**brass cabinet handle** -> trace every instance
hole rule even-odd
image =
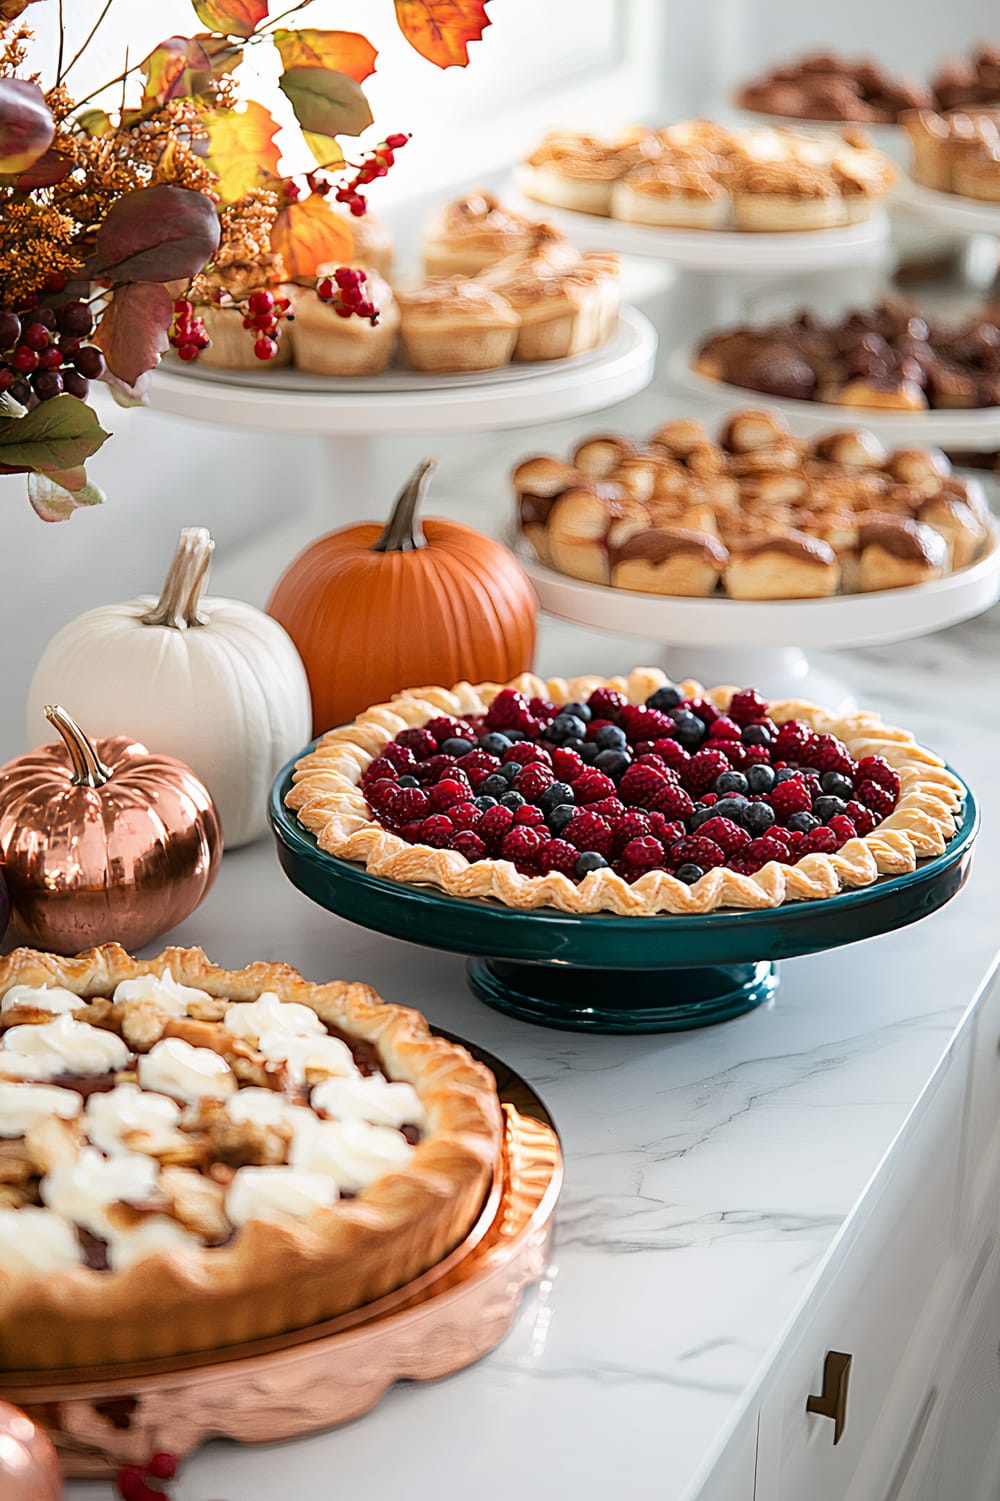
[[[822,1394],[807,1396],[806,1412],[832,1419],[834,1423],[834,1446],[839,1442],[845,1430],[848,1387],[852,1356],[843,1352],[828,1351],[824,1363]]]

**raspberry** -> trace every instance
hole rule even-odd
[[[429,797],[431,807],[437,812],[443,812],[454,804],[467,801],[469,790],[468,784],[457,780],[447,779],[439,782],[430,788]]]
[[[459,738],[475,742],[476,736],[473,727],[464,720],[458,720],[448,716],[440,716],[428,721],[425,727],[428,733],[432,735],[438,745],[451,738]]]
[[[855,788],[857,801],[869,808],[881,819],[891,813],[896,803],[896,797],[883,787],[870,780],[864,780]]]
[[[768,861],[759,855],[752,855],[745,851],[733,857],[727,862],[728,868],[737,874],[751,876],[756,874]]]
[[[485,722],[489,730],[520,729],[527,729],[533,720],[527,702],[522,694],[513,689],[504,689],[498,694],[491,704],[487,713]]]
[[[692,799],[686,791],[669,780],[664,780],[655,793],[649,805],[651,809],[662,813],[670,819],[685,819],[692,813],[694,805]]]
[[[595,740],[598,733],[603,729],[609,727],[617,727],[617,723],[615,720],[598,718],[594,717],[587,725],[586,739],[589,741]]]
[[[528,701],[528,707],[533,717],[537,719],[552,720],[559,712],[559,706],[545,699],[534,697]]]
[[[634,758],[640,759],[648,755],[653,752],[655,742],[650,740],[641,740],[636,742],[632,749]]]
[[[593,851],[605,856],[609,854],[612,842],[612,830],[608,823],[602,818],[586,810],[580,810],[570,821],[563,831],[564,839],[580,851]]]
[[[424,785],[434,784],[442,774],[450,775],[454,772],[456,764],[451,757],[436,754],[421,762],[418,762],[411,773]]]
[[[810,793],[801,781],[790,780],[777,785],[765,800],[769,802],[773,809],[777,820],[786,823],[795,812],[811,812],[812,800]]]
[[[498,804],[484,812],[477,831],[491,853],[497,853],[504,838],[514,825],[514,815],[513,810]]]
[[[392,814],[393,822],[400,825],[426,818],[430,811],[430,802],[428,796],[419,788],[397,788],[392,803]]]
[[[382,777],[370,783],[365,786],[365,797],[370,807],[377,812],[387,808],[400,791],[395,780]]]
[[[706,749],[697,752],[694,756],[690,757],[687,765],[681,769],[681,779],[685,788],[693,798],[697,798],[714,787],[714,783],[719,775],[730,769],[730,761],[719,749]]]
[[[416,758],[412,750],[396,742],[391,742],[384,747],[381,758],[387,761],[399,771],[404,773],[409,771],[416,765]]]
[[[473,789],[478,789],[486,779],[490,775],[498,770],[500,763],[498,759],[481,750],[475,750],[460,758],[456,764],[458,770],[462,771],[468,778]]]
[[[728,716],[741,727],[758,722],[766,717],[769,705],[754,689],[745,689],[733,695],[728,708]]]
[[[709,730],[709,739],[712,743],[718,740],[741,741],[741,732],[739,726],[730,718],[722,716],[714,721]]]
[[[587,810],[596,814],[608,820],[614,825],[624,817],[627,811],[624,804],[616,797],[609,797],[587,805]]]
[[[639,766],[647,766],[652,768],[659,776],[664,777],[675,785],[681,785],[680,773],[673,767],[666,766],[661,757],[651,750],[638,754],[640,748],[636,747],[637,754],[635,758],[635,764]]]
[[[432,735],[424,728],[413,728],[402,731],[396,738],[396,743],[412,751],[417,760],[422,760],[436,753],[437,743]]]
[[[514,761],[523,766],[535,763],[548,767],[552,765],[551,755],[546,748],[534,742],[517,742],[504,752],[502,759],[505,764]]]
[[[410,844],[421,843],[421,830],[423,820],[418,819],[405,824],[396,831],[403,840]]]
[[[811,748],[809,760],[811,766],[815,768],[822,774],[834,771],[850,777],[854,771],[854,762],[842,741],[831,734],[824,734],[816,737]]]
[[[803,722],[792,719],[782,725],[772,749],[772,762],[782,761],[809,765],[811,748],[814,739],[813,732]]]
[[[445,848],[450,842],[451,838],[455,831],[452,821],[442,813],[436,813],[425,819],[420,827],[420,836],[421,842],[435,848]]]
[[[696,835],[680,839],[668,850],[667,859],[673,870],[686,863],[693,863],[705,870],[721,866],[725,863],[725,856],[721,848],[712,841]]]
[[[544,845],[539,854],[538,861],[540,872],[544,874],[559,872],[571,877],[574,875],[576,862],[579,857],[579,851],[572,845],[563,839],[553,839]]]
[[[529,803],[525,803],[515,811],[514,820],[515,826],[544,827],[546,822],[544,813],[537,807]]]
[[[667,848],[677,840],[685,836],[686,831],[683,823],[678,820],[669,820],[665,814],[657,810],[653,810],[645,814],[648,820],[650,833],[656,838]]]
[[[723,817],[712,817],[699,826],[699,835],[712,841],[720,847],[727,858],[736,854],[751,843],[751,836],[742,828],[730,820]]]
[[[734,769],[745,769],[751,765],[759,763],[763,764],[770,762],[770,757],[766,748],[762,746],[752,745],[743,747],[743,754],[740,766],[736,767],[733,762]]]
[[[767,836],[760,836],[770,839],[780,846],[786,855],[790,853],[796,836],[793,832],[783,826],[777,824],[767,831]]]
[[[549,842],[545,835],[536,829],[525,827],[516,827],[502,839],[501,857],[511,861],[520,872],[527,874],[534,874],[540,870],[539,860],[543,846]]]
[[[658,755],[667,767],[678,771],[683,781],[684,777],[684,770],[693,758],[689,754],[677,741],[667,738],[663,738],[655,741],[652,747],[653,753]]]
[[[556,748],[551,754],[551,764],[557,780],[573,783],[584,769],[584,763],[577,752],[563,748]]]
[[[870,781],[881,787],[892,795],[894,799],[899,798],[900,784],[898,775],[884,758],[874,755],[862,758],[857,764],[856,773],[858,782]]]
[[[653,740],[671,734],[673,727],[673,722],[668,715],[642,705],[626,705],[621,711],[619,722],[630,742],[634,744],[641,740]]]
[[[587,706],[591,709],[593,718],[598,718],[617,723],[620,711],[628,705],[625,695],[615,690],[600,688],[592,693],[587,701]]]
[[[787,853],[784,841],[778,839],[769,834],[754,839],[740,851],[741,855],[760,861],[758,869],[770,861],[775,860],[784,863]]]
[[[582,804],[591,803],[615,795],[617,790],[612,779],[596,769],[589,768],[584,770],[572,785],[577,803]]]
[[[653,766],[634,763],[625,772],[619,784],[618,790],[621,800],[627,804],[648,808],[653,806],[656,797],[660,790],[668,785],[665,770],[658,770]]]
[[[472,801],[462,801],[448,807],[447,812],[450,819],[457,829],[477,829],[483,814]],[[407,789],[403,789],[401,796],[405,793]]]
[[[650,820],[644,812],[631,808],[617,824],[612,826],[613,837],[612,852],[616,858],[620,858],[625,848],[631,841],[642,839],[652,833]]]
[[[708,698],[696,698],[683,701],[680,707],[685,709],[694,714],[709,727],[720,717],[720,712]]]
[[[638,875],[647,870],[663,866],[664,852],[662,845],[655,838],[647,836],[633,839],[626,845],[620,858],[623,874],[630,875]]]
[[[789,851],[786,863],[794,864],[798,862],[806,852],[806,844],[807,834],[796,831],[790,834]]]
[[[878,817],[871,809],[854,800],[847,802],[847,816],[854,825],[859,836],[863,837],[872,832],[879,822]]]
[[[817,852],[830,854],[835,852],[839,847],[837,835],[829,828],[825,826],[820,826],[806,835],[805,844],[805,853]]]
[[[548,786],[556,781],[555,775],[549,766],[539,763],[527,764],[516,776],[512,785],[514,790],[530,801],[536,801]]]
[[[480,837],[469,829],[461,829],[452,837],[449,847],[461,854],[471,863],[485,858],[487,853],[486,845]]]
[[[388,757],[383,755],[371,762],[364,774],[364,779],[366,783],[388,778],[394,781],[398,778],[400,771]]]
[[[850,839],[856,837],[857,831],[855,825],[851,819],[845,815],[836,815],[829,820],[828,826],[836,836],[838,842],[837,847],[839,848]]]
[[[742,770],[756,758],[751,758],[751,748],[744,746],[739,740],[719,739],[711,743],[713,748],[717,747],[726,758],[730,769]]]

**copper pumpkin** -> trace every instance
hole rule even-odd
[[[435,463],[425,460],[399,497],[387,526],[361,522],[318,539],[290,565],[278,583],[267,608],[291,636],[304,662],[312,693],[314,733],[320,733],[404,689],[462,680],[503,682],[530,668],[535,647],[537,602],[530,583],[513,554],[500,543],[465,526],[441,519],[428,519],[421,528],[415,516]]]
[[[5,1501],[62,1501],[64,1493],[55,1448],[44,1430],[19,1409],[5,1402],[0,1402],[0,1496]]]
[[[0,864],[9,892],[12,932],[22,943],[68,955],[112,939],[134,949],[179,923],[201,902],[217,875],[222,849],[220,822],[208,790],[181,761],[149,753],[145,746],[122,735],[91,742],[63,709],[48,705],[44,713],[61,738],[0,767]]]

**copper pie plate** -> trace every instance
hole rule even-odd
[[[210,1438],[223,1437],[242,1442],[273,1442],[332,1427],[367,1413],[397,1379],[431,1380],[461,1370],[494,1349],[512,1325],[524,1292],[545,1268],[563,1170],[559,1141],[542,1103],[525,1082],[481,1049],[469,1048],[496,1072],[505,1118],[504,1141],[490,1194],[469,1236],[446,1259],[420,1277],[375,1303],[306,1329],[213,1352],[134,1364],[45,1372],[0,1372],[0,1398],[17,1406],[50,1434],[65,1478],[100,1478],[126,1463],[143,1463],[156,1451],[167,1450],[182,1458]]]

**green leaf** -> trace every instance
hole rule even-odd
[[[75,122],[85,134],[95,137],[102,137],[111,133],[114,128],[108,114],[104,109],[93,108],[82,111],[74,117]]]
[[[279,78],[279,86],[291,103],[297,119],[304,131],[327,136],[345,135],[358,136],[373,122],[371,110],[360,85],[346,74],[321,67],[298,66],[287,70]]]
[[[29,499],[37,515],[45,522],[56,522],[69,519],[75,510],[101,504],[106,500],[105,493],[96,485],[86,483],[85,471],[73,471],[74,480],[82,475],[83,483],[74,486],[72,490],[60,484],[49,475],[36,473],[29,474],[27,485]]]
[[[239,36],[246,38],[252,35],[259,23],[268,16],[268,0],[192,0],[193,8],[200,22],[210,31]]]
[[[110,435],[102,429],[93,410],[76,397],[64,394],[40,404],[21,418],[0,423],[0,459],[4,464],[48,471],[69,470],[80,464],[100,448]]]

